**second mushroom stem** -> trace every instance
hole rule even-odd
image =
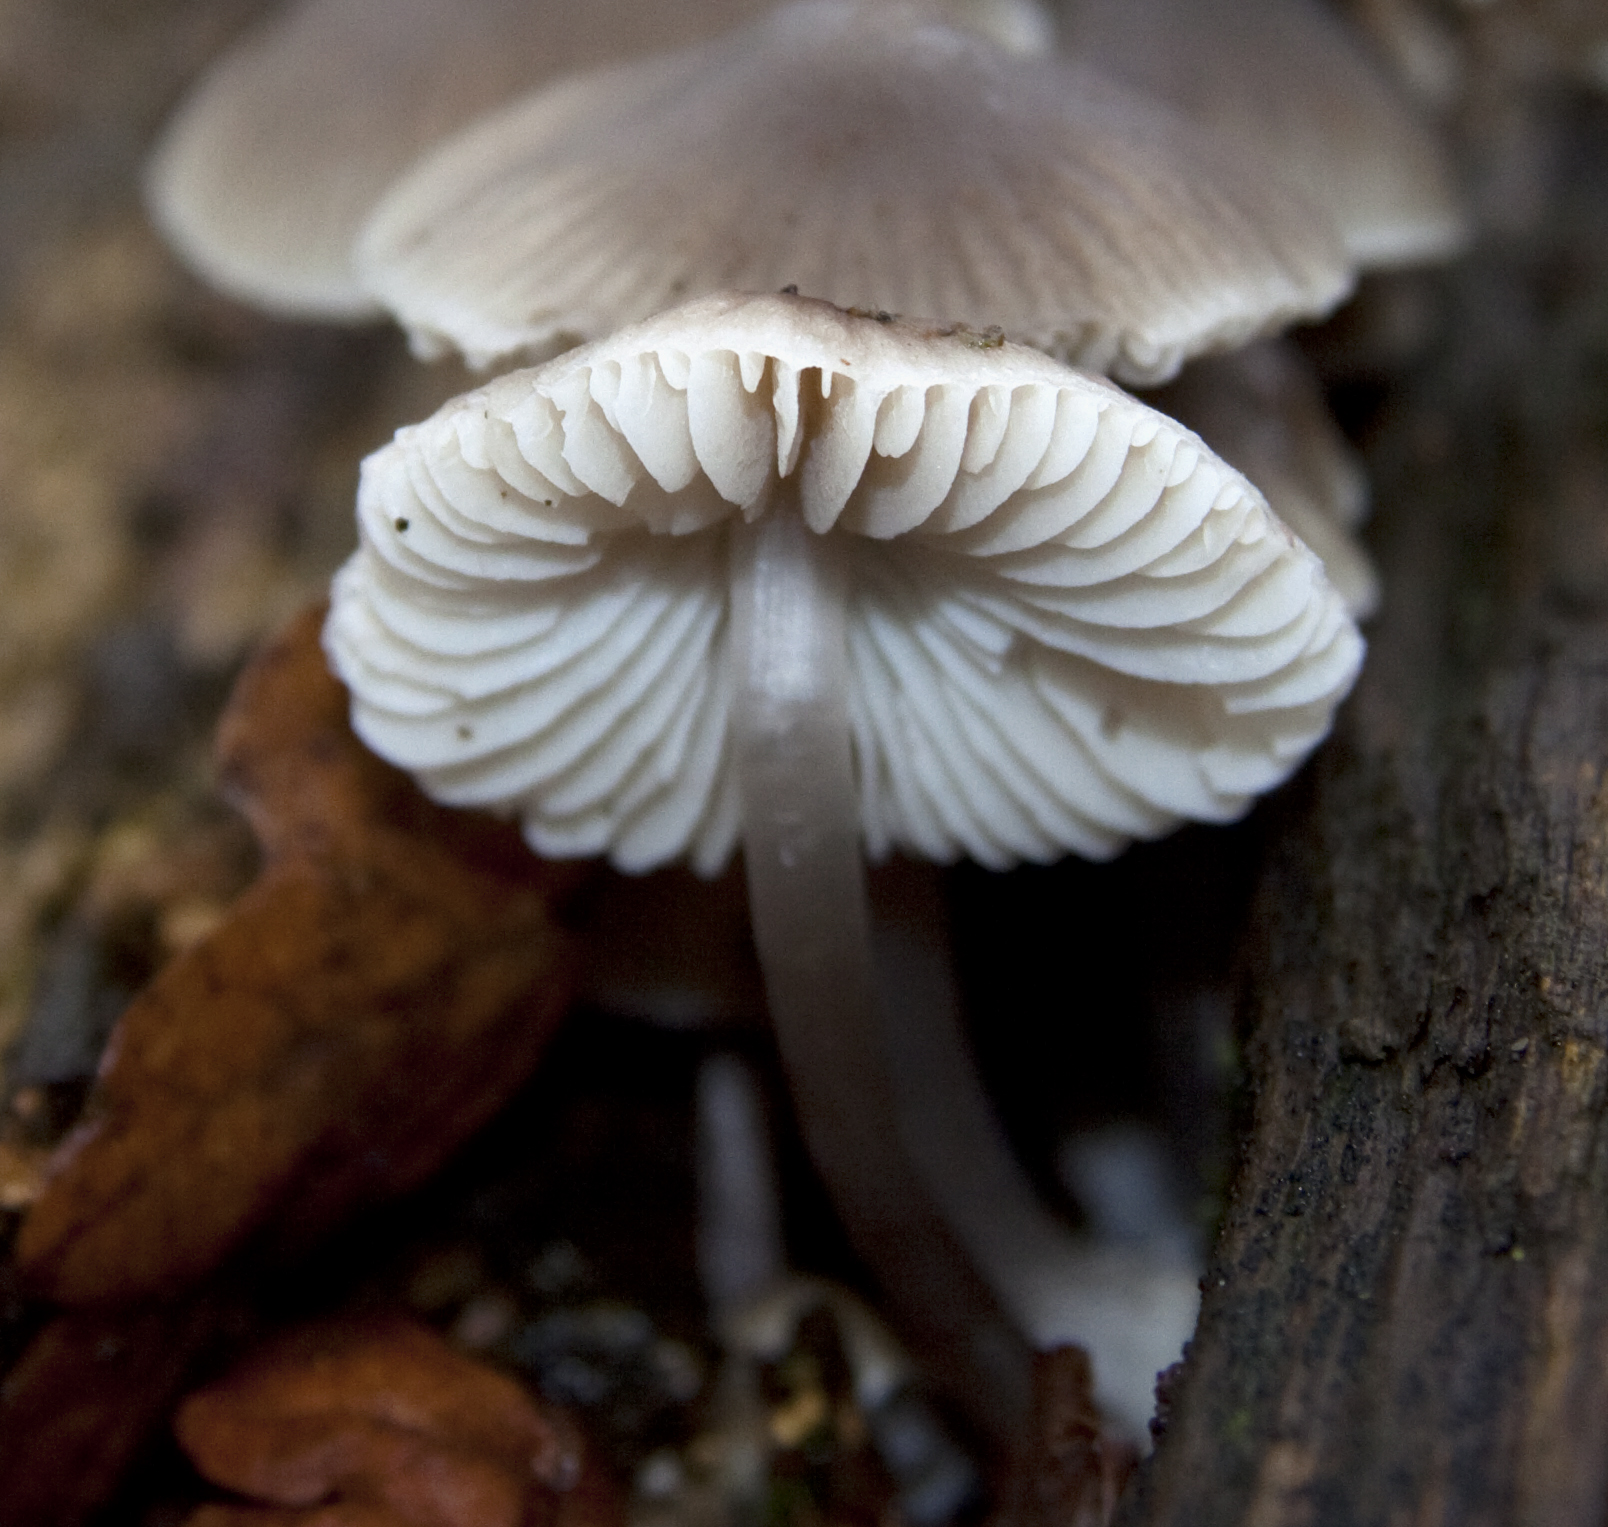
[[[735,691],[734,725],[751,919],[775,1031],[807,1144],[859,1253],[865,1257],[913,1337],[952,1375],[990,1429],[1009,1432],[1028,1403],[1029,1354],[1023,1335],[1040,1344],[1075,1339],[1092,1348],[1102,1387],[1125,1423],[1142,1430],[1155,1371],[1174,1359],[1193,1319],[1195,1270],[1151,1265],[1127,1252],[1084,1245],[1044,1209],[1013,1158],[967,1054],[934,883],[904,875],[896,913],[873,926],[863,857],[850,724],[846,589],[840,542],[808,530],[784,483],[757,521],[734,530],[731,609]]]

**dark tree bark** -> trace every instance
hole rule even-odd
[[[1601,256],[1569,241],[1567,227],[1539,260],[1485,255],[1451,278],[1450,319],[1442,352],[1386,400],[1370,448],[1387,607],[1371,632],[1371,660],[1339,730],[1276,813],[1245,947],[1244,1018],[1251,1128],[1206,1282],[1201,1325],[1176,1384],[1166,1433],[1122,1519],[1131,1527],[1599,1524],[1608,1510],[1608,782],[1608,303]]]

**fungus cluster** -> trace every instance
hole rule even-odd
[[[1075,365],[1155,384],[1203,351],[1235,346],[1338,304],[1365,258],[1446,246],[1451,202],[1424,215],[1441,232],[1391,241],[1326,202],[1327,177],[1243,151],[1234,126],[1253,106],[1186,117],[1044,47],[1050,28],[1022,5],[808,0],[715,34],[755,5],[693,5],[675,51],[567,76],[445,134],[511,88],[471,47],[394,45],[430,81],[393,106],[375,95],[323,119],[339,151],[310,153],[318,234],[264,235],[272,217],[219,210],[218,189],[254,164],[271,203],[294,201],[281,142],[250,137],[281,69],[316,96],[318,40],[373,21],[353,0],[310,0],[214,79],[174,128],[155,175],[163,222],[203,269],[223,273],[269,251],[262,300],[315,312],[391,311],[424,349],[541,359],[576,337],[588,344],[461,396],[367,460],[358,497],[361,548],[338,577],[326,641],[362,738],[444,801],[517,814],[540,853],[605,856],[633,873],[684,858],[711,874],[741,846],[769,1003],[807,1140],[862,1255],[997,1425],[1026,1397],[1019,1338],[1090,1345],[1107,1403],[1135,1430],[1192,1317],[1194,1270],[1116,1261],[1068,1236],[1026,1188],[967,1063],[953,1012],[926,1026],[898,1013],[918,989],[948,1001],[930,962],[893,993],[874,960],[862,852],[1008,864],[1111,854],[1187,820],[1230,821],[1291,772],[1325,733],[1359,666],[1372,575],[1345,533],[1361,503],[1322,427],[1259,434],[1231,402],[1301,394],[1257,379],[1288,360],[1228,362],[1229,389],[1183,375],[1178,396],[1300,518],[1331,572],[1249,481],[1182,425]],[[535,8],[476,0],[471,40],[516,9],[528,42]],[[908,1050],[939,1096],[921,1105],[889,1061]],[[530,78],[595,60],[523,48]],[[1214,90],[1247,92],[1243,76],[1203,53]],[[443,35],[441,5],[414,0],[420,38]],[[1066,3],[1064,36],[1099,8]]]

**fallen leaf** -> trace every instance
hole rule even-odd
[[[0,1386],[0,1522],[19,1527],[78,1527],[111,1495],[136,1452],[165,1418],[182,1385],[185,1370],[237,1308],[225,1298],[204,1297],[179,1306],[128,1313],[75,1312],[57,1317],[44,1328]]]
[[[0,1139],[0,1209],[13,1212],[25,1208],[42,1194],[48,1154],[43,1148],[24,1145]]]
[[[1064,1346],[1039,1354],[1035,1360],[1033,1409],[1027,1436],[1009,1475],[989,1527],[1104,1527],[1112,1520],[1118,1499],[1138,1462],[1137,1450],[1129,1443],[1103,1432],[1100,1413],[1094,1400],[1092,1371],[1087,1354],[1080,1347]]]
[[[612,1527],[622,1519],[615,1491],[590,1458],[579,1434],[560,1412],[536,1403],[515,1380],[457,1353],[431,1329],[399,1317],[311,1326],[281,1339],[215,1384],[189,1397],[179,1409],[174,1427],[181,1445],[205,1478],[261,1504],[205,1507],[191,1518],[191,1527],[265,1527],[279,1523],[331,1527]]]
[[[85,1116],[62,1144],[17,1238],[18,1265],[32,1290],[69,1306],[176,1296],[251,1240],[255,1256],[280,1257],[300,1251],[359,1203],[414,1187],[503,1105],[529,1075],[569,1002],[571,957],[552,904],[576,882],[576,868],[541,865],[508,825],[434,806],[402,775],[368,754],[348,730],[345,693],[327,671],[318,640],[322,611],[308,611],[244,673],[219,730],[222,775],[262,843],[268,867],[219,925],[170,961],[118,1022]]]

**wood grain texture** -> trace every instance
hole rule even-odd
[[[1203,1313],[1158,1452],[1121,1518],[1130,1527],[1325,1527],[1601,1523],[1608,1508],[1608,871],[1608,416],[1600,313],[1580,299],[1602,285],[1589,265],[1572,294],[1544,291],[1557,266],[1484,260],[1455,277],[1446,343],[1382,410],[1372,447],[1387,611],[1372,631],[1372,659],[1338,734],[1276,814],[1244,953],[1243,1014],[1252,1126],[1205,1286]],[[1521,357],[1502,350],[1480,319],[1520,302],[1538,332]]]

